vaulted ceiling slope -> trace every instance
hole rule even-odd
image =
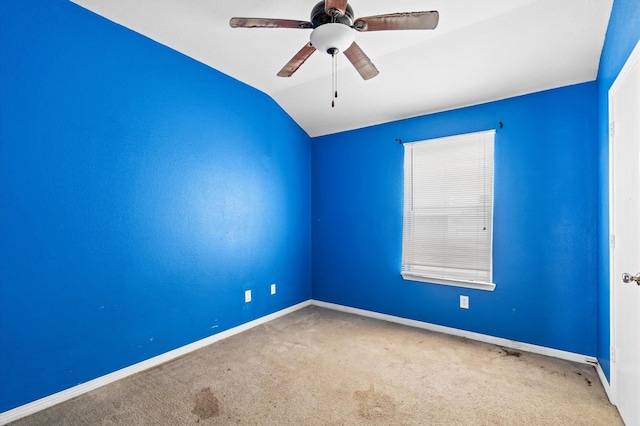
[[[241,0],[231,1],[209,0],[71,0],[85,8],[227,74],[269,95],[311,136],[323,135],[416,116],[473,105],[553,88],[595,80],[613,0],[353,0],[349,2],[356,17],[402,12],[437,10],[440,14],[439,26],[434,31],[386,31],[355,33],[356,41],[380,71],[377,77],[364,81],[343,55],[338,56],[338,97],[335,108],[331,107],[331,57],[316,51],[291,78],[276,77],[277,72],[308,42],[311,30],[295,29],[230,29],[229,20],[235,16],[308,20],[316,0]]]

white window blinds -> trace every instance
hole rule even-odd
[[[402,276],[406,279],[493,290],[495,286],[492,282],[492,243],[494,130],[405,144],[403,237],[402,256]]]

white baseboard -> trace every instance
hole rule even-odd
[[[0,425],[6,424],[76,397],[121,379],[157,366],[194,351],[273,320],[303,308],[311,305],[343,312],[428,330],[470,339],[513,349],[525,351],[595,366],[607,394],[611,401],[609,384],[596,358],[589,356],[520,342],[419,321],[341,305],[314,300],[309,300],[287,308],[171,351],[95,379],[13,409],[0,414]]]
[[[438,325],[404,318],[361,309],[314,300],[310,304],[320,307],[382,320],[428,330],[470,339],[500,346],[553,357],[565,360],[598,366],[598,362],[595,357],[584,355],[516,341]]]
[[[604,389],[609,400],[612,405],[616,405],[612,397],[611,388],[610,389],[610,384],[603,370],[602,369],[600,364],[596,365],[596,367],[597,372]]]
[[[310,305],[312,301],[308,300],[233,328],[157,356],[106,375],[29,403],[4,412],[0,414],[0,426],[11,422],[71,399],[121,379],[157,366],[214,343],[268,322],[303,308]]]

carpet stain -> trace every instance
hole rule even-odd
[[[506,348],[501,348],[501,349],[505,354],[505,356],[509,356],[519,358],[522,354],[519,352],[514,350],[504,349]]]
[[[396,410],[396,404],[389,395],[379,392],[375,392],[372,384],[368,391],[358,391],[354,392],[354,397],[358,402],[359,406],[358,411],[358,415],[366,419],[382,419],[393,416]]]
[[[213,417],[219,415],[219,402],[213,393],[210,387],[208,387],[200,390],[194,397],[193,402],[194,407],[192,413],[197,415],[201,419],[205,419]]]

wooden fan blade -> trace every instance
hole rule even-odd
[[[396,30],[431,30],[437,27],[439,20],[439,13],[436,11],[425,11],[423,12],[418,12],[398,13],[365,17],[357,19],[353,24],[353,28],[360,32],[371,31]]]
[[[290,77],[316,50],[309,42],[279,71],[277,75],[280,77]]]
[[[342,17],[345,13],[347,6],[348,0],[325,0],[325,11],[329,16]]]
[[[358,43],[354,42],[349,48],[344,51],[344,54],[353,65],[364,80],[368,80],[378,75],[379,72],[375,66],[368,57],[357,44]]]
[[[309,29],[313,28],[312,22],[295,20],[281,19],[257,18],[235,17],[230,19],[229,25],[233,28],[284,28],[305,29]]]

